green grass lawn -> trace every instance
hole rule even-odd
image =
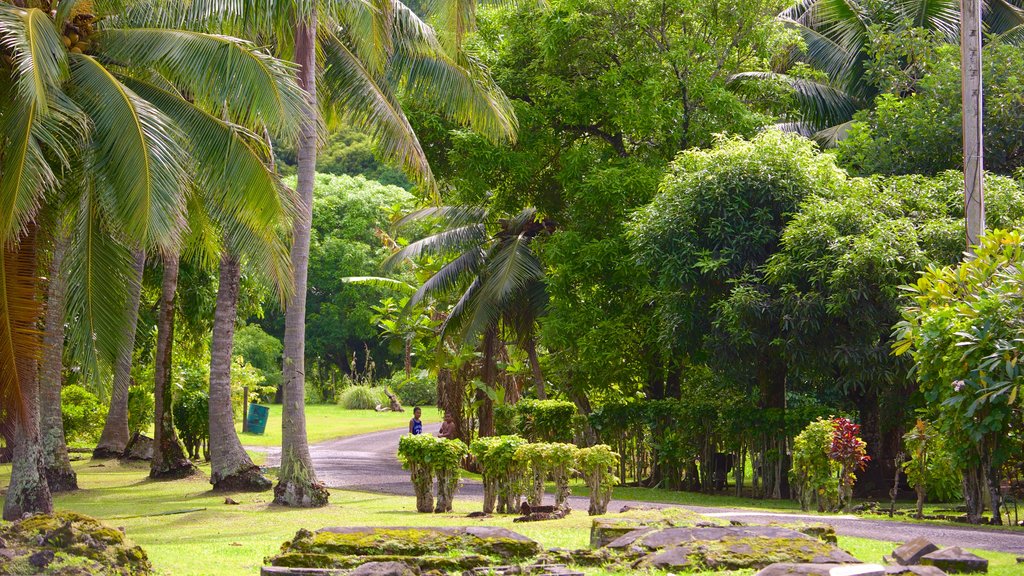
[[[74,510],[97,517],[114,526],[124,527],[129,538],[145,548],[156,568],[163,573],[177,576],[217,574],[257,574],[265,556],[275,553],[282,542],[292,537],[299,528],[315,529],[326,526],[348,525],[437,526],[482,524],[508,527],[537,540],[548,547],[584,547],[588,544],[590,520],[586,515],[577,513],[558,521],[514,525],[509,516],[480,520],[467,519],[465,515],[479,508],[478,502],[456,500],[454,514],[415,514],[413,497],[386,496],[344,491],[332,491],[331,505],[318,509],[292,509],[270,505],[272,493],[230,494],[240,505],[224,504],[225,495],[212,493],[205,476],[176,481],[154,482],[147,479],[148,467],[144,464],[119,465],[116,461],[103,462],[103,467],[84,459],[74,463],[82,490],[56,497],[56,508]],[[839,537],[841,546],[863,560],[876,562],[893,548],[894,544],[855,538]],[[1021,573],[1012,555],[987,552],[976,552],[990,559],[990,576],[1008,576]],[[0,466],[0,484],[7,485],[11,465]],[[749,575],[754,571],[730,572],[734,576]],[[195,509],[201,510],[178,514],[167,513]]]
[[[412,416],[411,408],[404,412],[376,412],[372,410],[350,410],[335,404],[321,404],[305,406],[308,441],[312,443],[343,437],[407,426]],[[281,446],[281,419],[282,405],[271,404],[265,433],[261,435],[246,433],[241,433],[241,422],[236,422],[236,428],[243,445],[252,446]],[[426,423],[440,422],[442,417],[437,407],[424,407],[422,419]]]

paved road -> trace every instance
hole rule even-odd
[[[770,513],[718,507],[682,506],[698,513],[750,523],[765,523],[773,521],[800,520],[824,521],[834,525],[838,534],[889,541],[903,541],[922,536],[940,545],[993,550],[1024,555],[1024,534],[980,527],[953,527],[862,519],[855,516],[822,516],[811,514]],[[311,446],[311,455],[318,478],[332,488],[409,496],[413,495],[408,473],[403,470],[395,455],[398,441],[405,430],[399,429],[328,441]],[[482,499],[482,485],[475,481],[467,481],[458,493],[461,498],[469,497]],[[617,510],[626,505],[668,506],[641,502],[613,500],[608,510]],[[574,496],[569,501],[574,510],[587,510],[588,499]],[[279,454],[277,449],[267,449],[269,465],[277,465]],[[423,431],[436,433],[440,425],[426,424]]]

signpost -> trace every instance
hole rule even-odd
[[[963,153],[965,188],[965,212],[966,242],[968,251],[973,252],[973,247],[979,244],[985,229],[985,217],[983,193],[983,146],[982,123],[982,81],[981,58],[982,35],[981,24],[981,0],[961,0],[961,51],[962,97]]]

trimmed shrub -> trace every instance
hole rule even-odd
[[[76,385],[64,386],[61,393],[62,417],[66,443],[71,444],[85,444],[94,445],[99,438],[104,422],[104,409],[97,396],[82,386]]]
[[[570,494],[569,481],[570,474],[576,462],[579,450],[575,445],[564,443],[533,443],[520,446],[516,451],[515,458],[528,466],[532,483],[528,491],[528,501],[531,506],[538,506],[542,504],[544,492],[544,482],[549,476],[554,480],[556,488],[555,506],[560,507],[564,504]]]
[[[387,400],[383,389],[364,385],[353,385],[345,389],[341,394],[339,400],[340,405],[347,409],[374,409],[379,405],[387,405]]]
[[[812,422],[794,439],[791,478],[798,493],[802,509],[808,511],[814,503],[820,512],[833,511],[838,507],[839,491],[837,479],[840,465],[829,457],[832,445],[833,427],[831,420],[819,418]]]
[[[577,454],[577,468],[583,476],[590,492],[590,502],[588,513],[592,516],[605,514],[612,495],[613,488],[619,481],[614,472],[619,462],[619,455],[606,445],[601,444],[590,447],[580,449]]]
[[[559,400],[539,400],[527,399],[512,405],[499,406],[495,412],[496,430],[499,435],[515,434],[533,442],[553,442],[572,443],[582,423],[578,420],[576,406],[571,402]]]
[[[416,495],[418,512],[451,512],[454,495],[460,480],[462,459],[470,452],[462,441],[437,438],[429,434],[404,435],[399,442],[398,455],[405,469],[409,470]],[[436,508],[434,504],[434,495],[432,491],[436,475]]]
[[[514,513],[519,509],[522,492],[523,463],[515,457],[519,447],[528,443],[522,437],[511,435],[477,438],[471,443],[470,450],[480,465],[483,477],[484,491],[483,511],[489,514],[494,512],[497,504],[497,513]]]

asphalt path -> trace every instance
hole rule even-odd
[[[1024,533],[983,527],[951,526],[865,519],[855,516],[846,516],[788,513],[773,513],[731,508],[688,505],[684,506],[621,500],[613,500],[608,507],[611,512],[626,506],[681,507],[706,515],[753,524],[786,521],[820,521],[832,524],[838,534],[887,541],[901,542],[921,536],[941,546],[957,546],[1006,552],[1024,555]],[[408,472],[403,470],[396,456],[398,440],[408,430],[396,429],[321,442],[309,447],[317,477],[330,488],[396,495],[414,496]],[[481,482],[466,479],[456,497],[482,499],[483,491]],[[588,498],[572,497],[569,502],[574,510],[588,510]],[[279,463],[279,448],[256,449],[268,452],[268,465],[275,466]],[[424,432],[437,433],[439,424],[424,424]]]

